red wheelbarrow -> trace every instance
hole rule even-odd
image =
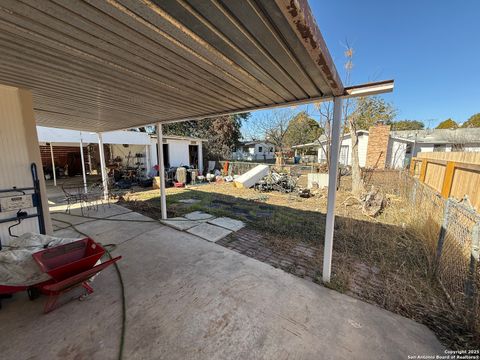
[[[121,259],[121,256],[114,258],[95,266],[95,265],[106,252],[104,248],[93,240],[89,238],[85,238],[71,243],[50,248],[43,250],[32,255],[34,259],[43,271],[50,275],[51,279],[45,282],[31,286],[4,286],[0,285],[0,294],[10,294],[20,291],[27,290],[30,299],[34,299],[39,292],[48,295],[48,298],[43,311],[47,313],[55,309],[60,296],[76,288],[81,287],[85,289],[87,294],[93,293],[93,288],[89,285],[88,280],[99,272]]]

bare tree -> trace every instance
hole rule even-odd
[[[348,98],[344,101],[344,108],[343,112],[350,134],[352,144],[351,159],[352,185],[352,193],[357,196],[364,192],[365,190],[361,174],[361,169],[359,161],[358,147],[359,141],[357,131],[359,130],[357,125],[357,114],[354,108],[356,106],[351,102],[355,100],[352,100]],[[353,68],[353,58],[354,52],[353,48],[349,46],[348,42],[346,42],[346,49],[344,53],[346,58],[345,68],[346,72],[345,84],[346,86],[350,85],[351,72]]]
[[[274,145],[278,157],[282,157],[284,152],[287,150],[286,135],[289,123],[294,116],[294,112],[292,108],[288,108],[284,109],[278,109],[267,112],[261,113],[255,121],[255,126],[251,129],[252,133],[250,137],[257,140],[263,137],[264,140]]]

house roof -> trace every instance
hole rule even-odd
[[[328,141],[327,137],[325,135],[321,135],[318,139],[313,142],[304,144],[296,145],[292,146],[293,149],[298,148],[313,147],[318,146],[322,143],[324,143]],[[367,135],[370,133],[366,130],[360,130],[356,131],[357,135]],[[346,139],[350,137],[350,133],[345,133],[342,138],[342,140]]]
[[[31,89],[37,124],[45,126],[90,131],[107,131],[141,126],[154,123],[196,119],[321,99],[342,95],[345,91],[328,50],[306,0],[226,1],[165,1],[155,0],[133,1],[59,1],[49,0],[25,2],[7,0],[0,4],[0,84]]]
[[[457,144],[480,143],[480,128],[461,128],[457,129],[437,129],[415,130],[393,131],[390,134],[391,138],[404,141],[420,143],[449,144]]]

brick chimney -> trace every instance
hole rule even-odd
[[[377,124],[369,128],[369,134],[367,152],[366,164],[366,168],[385,169],[386,165],[386,158],[389,139],[390,131],[390,125],[385,125],[382,123],[377,123]]]

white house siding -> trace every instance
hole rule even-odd
[[[258,143],[247,146],[239,146],[238,150],[232,153],[232,158],[235,160],[245,160],[249,161],[262,160],[269,160],[275,158],[275,149],[273,145],[265,143]]]
[[[167,143],[169,147],[168,151],[169,155],[169,162],[171,167],[190,166],[189,155],[189,149],[190,141],[186,140],[167,139]]]
[[[359,163],[361,167],[365,167],[367,154],[368,142],[368,135],[362,133],[359,137],[358,151],[359,155]]]
[[[340,154],[339,162],[343,165],[347,165],[351,166],[352,160],[352,143],[351,138],[348,134],[348,137],[346,137],[342,140]],[[367,150],[368,146],[368,135],[364,134],[359,134],[358,140],[358,144],[359,166],[364,167],[366,163]],[[325,154],[322,148],[320,146],[318,149],[318,158],[320,162],[326,160]],[[345,152],[347,157],[345,162],[344,156]],[[346,147],[346,150],[341,149]],[[324,147],[327,145],[323,143]]]
[[[465,145],[463,151],[468,152],[480,152],[480,143],[478,144],[469,144]]]
[[[37,136],[31,95],[29,91],[0,85],[0,161],[0,189],[8,189],[14,187],[32,187],[33,183],[30,168],[32,162],[36,162],[43,201],[43,211],[45,218],[46,229],[48,233],[52,231],[40,154],[40,149]],[[20,225],[12,229],[15,234],[22,234],[26,232],[38,232],[38,218],[32,218],[23,220]],[[4,245],[9,243],[8,227],[15,223],[9,222],[0,224],[0,238]],[[15,217],[16,211],[11,212],[0,212],[0,219]],[[34,214],[36,209],[23,209],[29,214]],[[13,195],[19,193],[7,193]],[[1,197],[8,194],[0,194]]]
[[[168,144],[168,152],[169,160],[168,162],[171,167],[187,166],[191,166],[189,156],[189,145],[197,145],[199,148],[198,157],[202,156],[203,151],[202,146],[203,146],[202,141],[198,140],[190,139],[173,139],[164,137],[164,144]],[[158,164],[157,155],[157,139],[152,137],[151,142],[149,157],[151,166]],[[203,169],[203,161],[199,158],[199,167]],[[192,143],[193,140],[195,144]]]
[[[405,167],[405,161],[407,145],[408,143],[404,141],[399,140],[390,138],[387,151],[387,159],[386,163],[387,167],[394,169],[399,169]]]

